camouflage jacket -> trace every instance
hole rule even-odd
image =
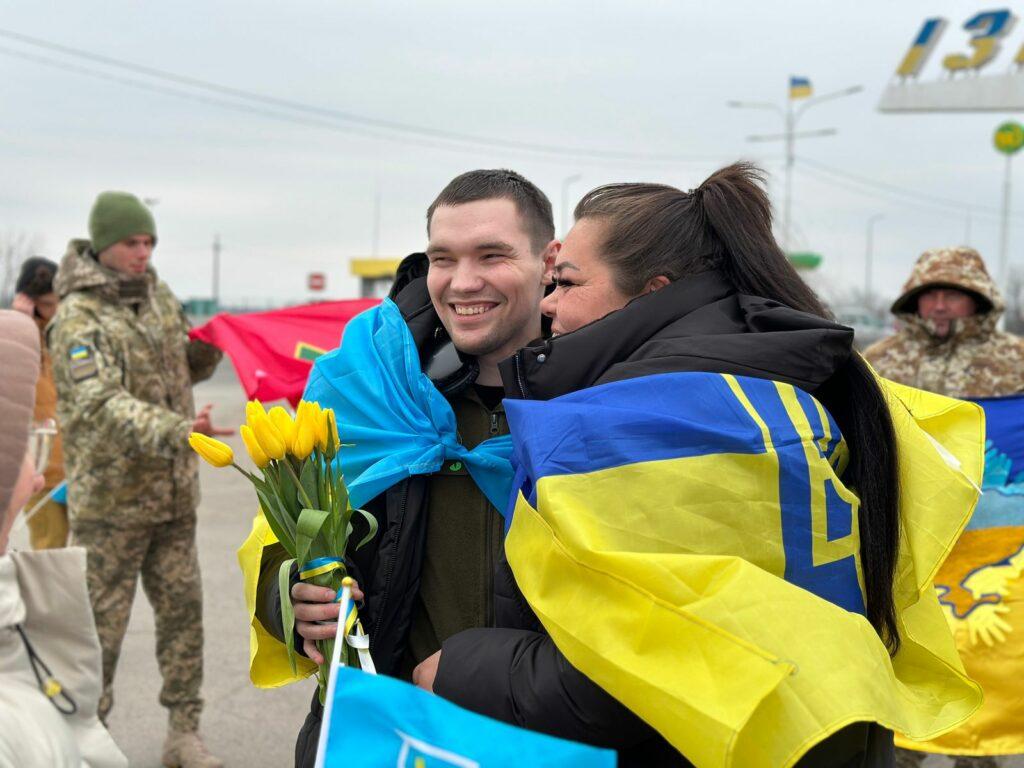
[[[1004,309],[1003,300],[977,252],[967,247],[928,251],[920,257],[900,297],[894,302],[892,310],[902,325],[900,332],[869,347],[864,354],[880,375],[886,378],[935,393],[956,397],[982,397],[1010,395],[1024,391],[1024,339],[995,329]],[[954,321],[952,331],[945,338],[937,336],[934,325],[917,315],[917,298],[922,291],[939,286],[959,288],[975,297],[978,310],[974,316]]]
[[[62,299],[48,332],[69,485],[69,512],[73,520],[106,522],[123,526],[145,525],[193,516],[198,502],[197,458],[186,444],[194,414],[192,383],[210,377],[222,354],[207,344],[187,340],[188,323],[177,300],[151,268],[141,277],[123,275],[102,266],[91,254],[89,241],[71,240],[54,284]]]

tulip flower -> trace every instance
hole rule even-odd
[[[245,408],[246,418],[248,423],[251,427],[254,420],[259,414],[266,415],[266,412],[262,404],[258,400],[248,401]]]
[[[243,424],[240,428],[240,433],[250,457],[259,469],[263,469],[269,464],[270,459],[260,446],[251,427]]]
[[[318,421],[318,441],[320,444],[320,449],[328,459],[333,459],[339,448],[340,442],[336,420],[333,409],[328,408],[321,411],[320,419]]]
[[[234,463],[233,451],[231,447],[220,441],[201,433],[193,432],[189,435],[188,441],[190,446],[197,454],[214,467],[221,468],[229,466]]]
[[[277,428],[283,439],[287,450],[291,451],[294,445],[296,434],[296,422],[288,412],[282,406],[275,406],[268,411],[268,416]]]
[[[316,428],[315,435],[315,444],[317,449],[325,453],[328,447],[328,441],[330,429],[327,420],[327,411],[323,409],[319,409],[316,416],[315,423]]]
[[[280,460],[284,458],[287,450],[284,439],[277,428],[267,414],[256,413],[250,425],[259,446],[268,458],[274,460]]]
[[[316,439],[316,432],[317,428],[315,411],[310,402],[301,401],[298,408],[296,423],[296,436],[290,453],[301,461],[306,459],[312,453]]]

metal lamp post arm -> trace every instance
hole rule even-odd
[[[731,108],[744,109],[758,109],[776,112],[780,117],[785,118],[786,112],[776,104],[769,102],[752,102],[732,100],[727,102],[726,105]]]
[[[809,98],[802,103],[794,112],[794,126],[799,117],[812,107],[823,102],[846,96],[855,94],[863,91],[863,86],[857,85],[836,91]]]

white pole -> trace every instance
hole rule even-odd
[[[1012,177],[1011,170],[1012,155],[1007,153],[1005,164],[1000,239],[999,273],[998,278],[1000,289],[1005,290],[1008,274],[1008,252],[1009,216],[1011,193],[1011,181]]]
[[[564,239],[570,226],[569,193],[569,187],[574,183],[582,179],[582,174],[573,174],[563,179],[561,187],[561,230],[559,234],[560,238]]]
[[[785,179],[782,250],[787,256],[791,243],[791,191],[792,173],[794,162],[794,128],[795,122],[791,99],[787,107],[785,123],[785,150],[786,154]]]
[[[351,589],[352,579],[347,577],[343,582],[337,628],[329,671],[328,683],[324,705],[318,742],[315,768],[324,768],[327,742],[329,733],[336,683],[336,671],[341,662],[341,650],[344,646],[346,633],[345,628],[346,619],[351,609]]]
[[[381,214],[381,193],[378,179],[378,182],[374,196],[373,223],[371,255],[376,258],[379,253]]]
[[[873,231],[875,222],[884,217],[883,214],[875,214],[869,218],[867,224],[865,266],[864,301],[865,307],[873,311],[874,307],[871,304],[873,268]]]
[[[212,249],[212,301],[215,312],[219,312],[220,306],[219,302],[220,296],[220,265],[221,243],[219,234],[215,234]]]

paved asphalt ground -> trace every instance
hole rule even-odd
[[[234,768],[287,768],[293,764],[294,740],[306,713],[315,685],[310,681],[274,690],[257,690],[248,679],[248,623],[235,551],[248,533],[254,509],[254,496],[245,479],[231,469],[216,470],[203,463],[201,467],[202,498],[198,538],[204,593],[205,656],[204,711],[201,731],[211,750]],[[136,598],[115,682],[115,701],[109,728],[134,768],[158,768],[166,726],[166,712],[158,703],[160,678],[155,659],[154,617],[140,586]],[[214,424],[231,428],[243,422],[245,397],[229,362],[224,361],[212,379],[195,387],[196,406],[212,403]],[[952,765],[946,758],[932,757],[925,762],[926,768]],[[1010,758],[1005,768],[1024,768],[1024,758]],[[244,449],[238,436],[226,440],[244,457]],[[23,536],[13,542],[18,548],[28,546]]]

